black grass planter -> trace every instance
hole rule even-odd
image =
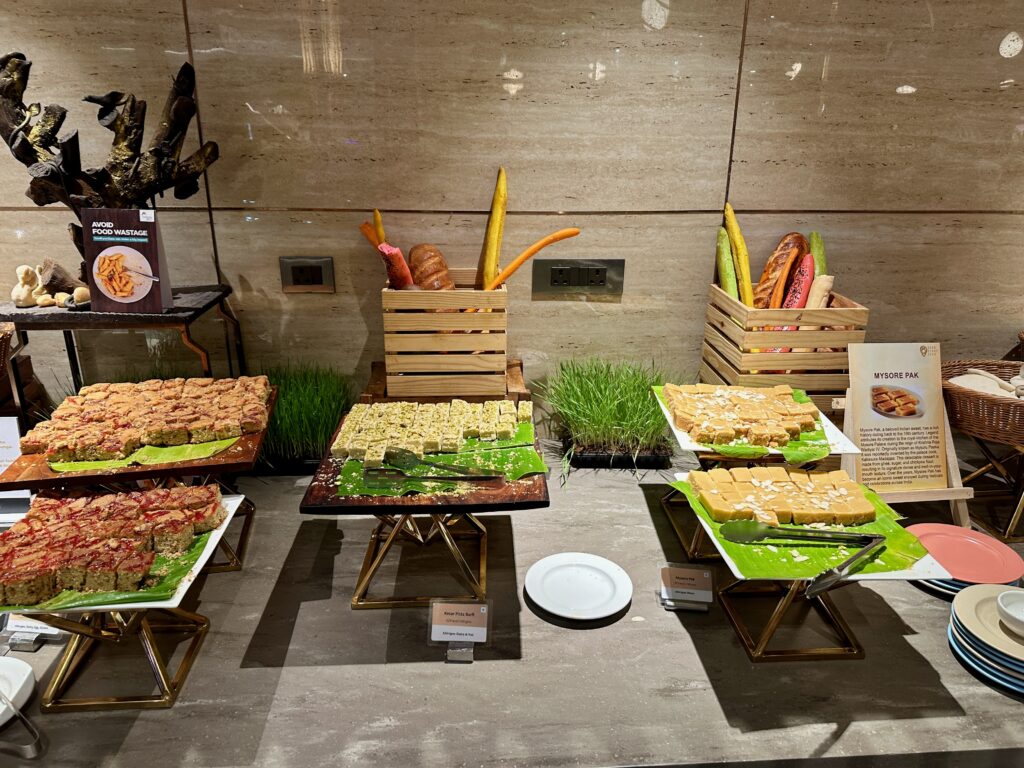
[[[615,453],[593,449],[578,450],[573,448],[571,439],[563,439],[563,455],[572,450],[569,463],[572,468],[588,469],[668,469],[671,465],[673,454],[669,447],[649,452],[642,452],[635,455],[621,452]]]

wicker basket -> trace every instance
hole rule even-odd
[[[943,363],[942,370],[944,396],[951,427],[984,441],[1010,445],[1024,445],[1024,400],[987,394],[952,383],[947,379],[966,373],[970,367],[986,371],[1007,380],[1020,372],[1021,366],[1020,362],[983,360],[955,360]]]

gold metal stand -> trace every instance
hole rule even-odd
[[[661,506],[677,535],[690,562],[722,560],[721,556],[708,540],[704,529],[690,507],[685,495],[675,489],[673,489],[661,499]],[[677,512],[684,509],[695,522],[695,529],[691,532],[686,530]],[[681,497],[681,502],[675,501],[676,497]]]
[[[465,598],[483,600],[486,596],[487,537],[485,528],[473,514],[462,512],[430,514],[431,526],[424,535],[413,515],[376,514],[376,518],[380,521],[372,533],[351,601],[352,609],[415,607],[428,606],[431,600],[441,597],[457,599]],[[373,598],[368,597],[369,587],[389,552],[399,539],[421,546],[429,545],[436,537],[441,539],[458,568],[457,575],[470,592],[461,595]],[[457,541],[466,539],[479,541],[479,564],[477,576],[460,551]],[[468,524],[469,531],[454,531],[460,520]]]
[[[772,649],[767,648],[797,596],[804,600],[803,594],[808,581],[737,581],[719,591],[719,601],[741,641],[748,656],[752,662],[864,659],[864,650],[843,618],[827,593],[810,598],[811,605],[825,623],[838,637],[841,645],[814,648]],[[740,614],[738,603],[740,599],[761,597],[778,596],[778,602],[771,616],[758,637],[754,638]]]
[[[209,627],[208,618],[178,608],[131,610],[124,610],[87,613],[68,618],[53,614],[33,614],[33,618],[71,633],[68,643],[41,698],[40,709],[44,712],[96,710],[169,708],[174,704],[196,658]],[[120,643],[136,637],[147,659],[159,693],[133,696],[99,696],[79,698],[63,698],[70,686],[91,655],[98,641]],[[154,634],[158,632],[179,634],[190,639],[184,655],[172,676],[157,647]],[[160,613],[171,618],[156,620]]]
[[[962,484],[967,485],[980,478],[993,472],[1006,487],[1005,491],[997,491],[975,490],[975,498],[1007,498],[1017,500],[1015,509],[1005,530],[999,530],[988,520],[972,515],[971,522],[991,535],[1007,543],[1017,543],[1024,542],[1024,533],[1017,535],[1017,530],[1024,515],[1024,446],[1013,445],[1007,453],[999,457],[984,441],[971,437],[986,460],[985,464],[962,478]],[[1016,464],[1017,469],[1015,474],[1011,469],[1011,464]]]

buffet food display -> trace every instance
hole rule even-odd
[[[797,402],[793,396],[793,389],[785,384],[767,388],[711,385],[707,384],[683,385],[666,384],[662,391],[677,428],[687,432],[697,443],[726,445],[734,442],[778,448],[800,438],[802,433],[809,433],[818,429],[819,409],[811,402]]]
[[[195,537],[218,527],[226,517],[219,488],[212,484],[68,498],[34,497],[27,516],[0,535],[0,605],[35,605],[65,590],[94,592],[137,591],[148,576],[157,556],[177,557],[191,548]]]
[[[22,454],[44,454],[50,462],[99,461],[126,458],[142,446],[173,446],[227,439],[262,431],[268,424],[271,388],[267,376],[243,377],[235,379],[195,378],[145,381],[140,383],[103,383],[87,385],[76,395],[67,397],[54,411],[50,420],[40,423],[21,438]]]
[[[718,468],[707,471],[690,471],[688,480],[712,519],[719,523],[734,520],[755,520],[776,527],[780,524],[856,526],[876,520],[876,506],[867,499],[861,487],[843,470],[828,472],[806,472],[774,466],[730,469]]]
[[[366,468],[380,467],[395,450],[407,450],[422,459],[426,453],[458,453],[470,437],[485,442],[514,438],[519,424],[532,424],[533,409],[530,400],[517,404],[509,400],[494,400],[476,404],[457,399],[447,403],[394,402],[356,405],[350,411],[331,448],[332,457],[341,460],[352,459],[361,461]]]

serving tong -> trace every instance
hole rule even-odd
[[[878,534],[862,534],[823,530],[805,530],[790,528],[773,527],[754,520],[728,521],[719,528],[722,537],[732,542],[746,544],[758,543],[767,539],[778,539],[854,545],[860,547],[855,553],[838,565],[823,572],[810,581],[805,590],[805,596],[811,598],[837,585],[851,573],[854,567],[872,555],[885,544],[885,537]]]

